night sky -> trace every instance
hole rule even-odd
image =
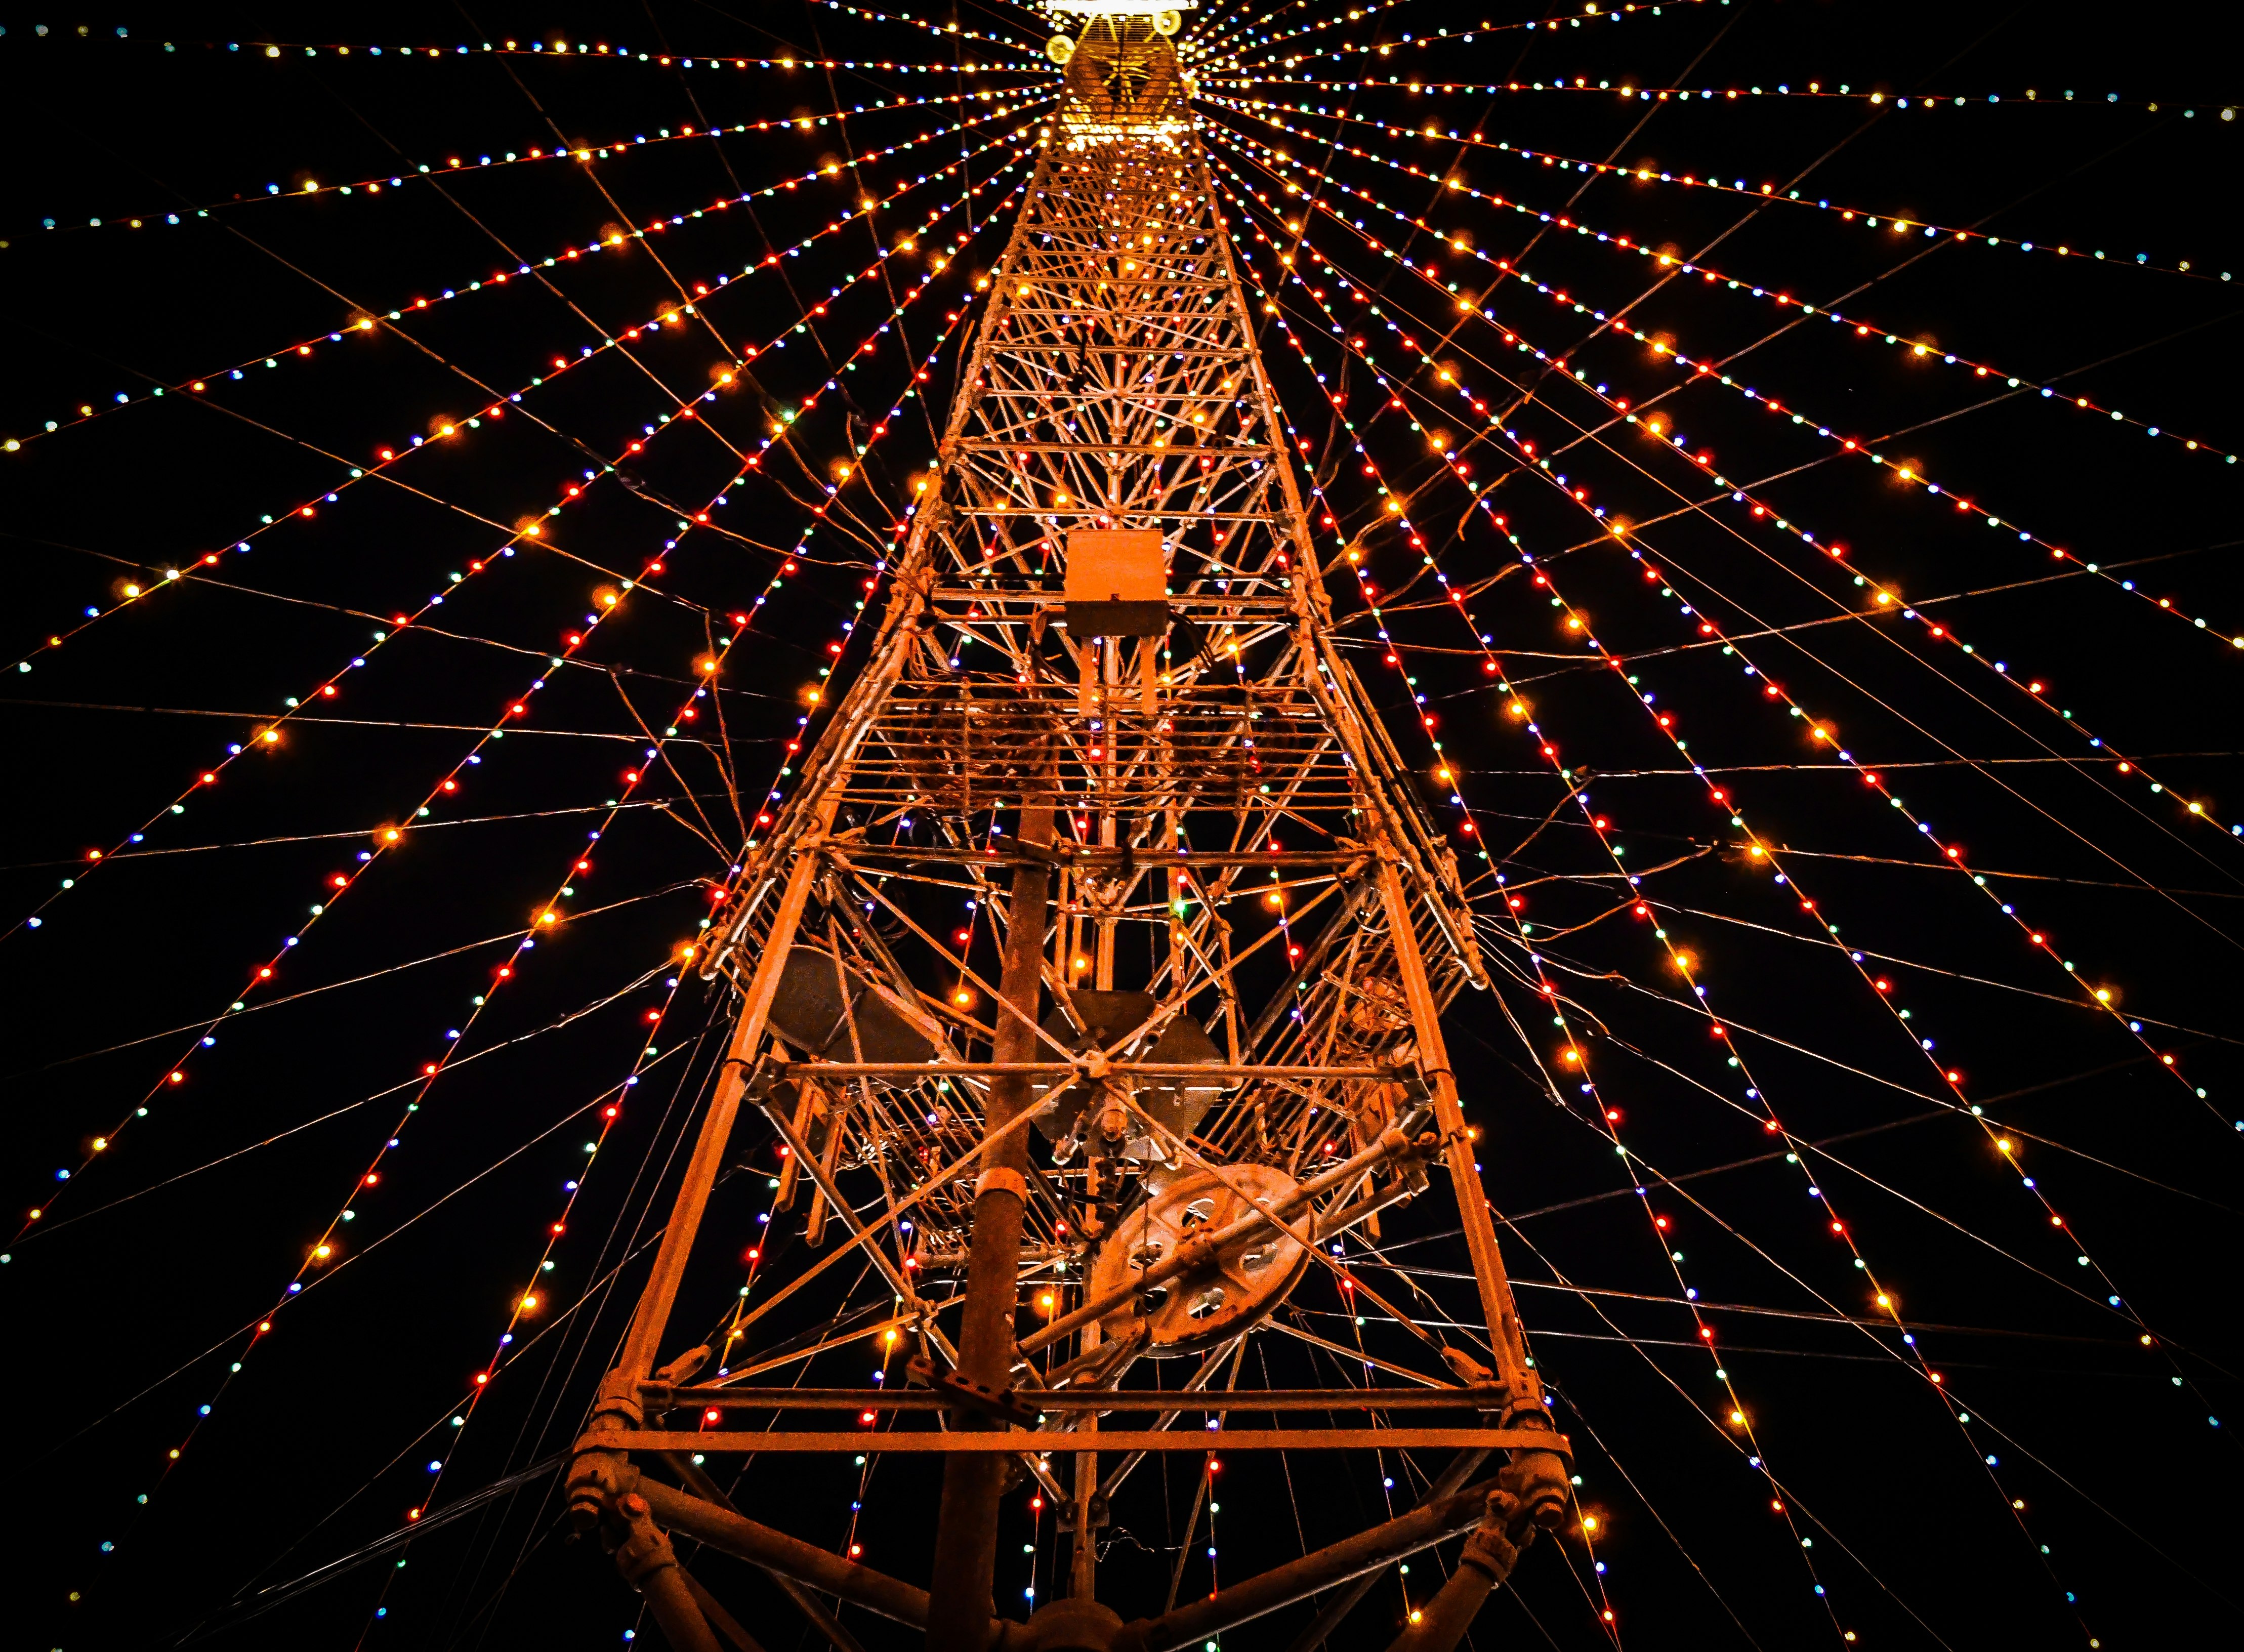
[[[1411,0],[1219,0],[1186,16],[1212,168],[1313,501],[1341,634],[1468,875],[1499,983],[1445,1023],[1535,1354],[1577,1448],[1580,1506],[1482,1614],[1476,1646],[2140,1648],[2234,1641],[2243,1103],[2244,785],[2236,784],[2244,583],[2235,572],[2238,125],[2227,10],[1733,0],[1531,14]],[[729,1022],[725,993],[677,964],[819,716],[807,692],[862,661],[864,633],[1057,87],[1040,10],[645,1],[639,6],[166,9],[164,18],[0,18],[5,701],[6,1227],[0,1269],[15,1440],[7,1642],[29,1647],[623,1645],[639,1606],[595,1545],[565,1541],[553,1471],[621,1337]],[[1197,1454],[1139,1473],[1114,1512],[1101,1595],[1147,1615],[1389,1518],[1441,1464],[1362,1453],[1228,1464],[1193,1523]],[[936,1468],[711,1460],[747,1513],[924,1585]],[[807,1266],[800,1207],[769,1220],[775,1144],[753,1119],[735,1136],[672,1342]],[[1390,1218],[1362,1276],[1434,1320],[1473,1310],[1455,1217],[1433,1196]],[[1007,1615],[1065,1589],[1064,1549],[1024,1489],[1007,1497],[995,1593]],[[767,1579],[713,1554],[693,1564],[773,1652],[817,1643]],[[879,1276],[850,1269],[756,1328],[760,1355],[889,1300]],[[1332,1645],[1382,1647],[1444,1568],[1435,1554],[1381,1580]],[[1250,1340],[1242,1385],[1339,1381],[1335,1358],[1278,1333]],[[1286,1311],[1323,1337],[1359,1334],[1321,1274]],[[770,1378],[862,1385],[870,1344]],[[1226,1648],[1284,1647],[1301,1608],[1227,1635]],[[1362,1346],[1402,1359],[1413,1339],[1369,1315]],[[913,1638],[850,1610],[869,1649]]]

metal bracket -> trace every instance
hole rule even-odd
[[[1090,1527],[1094,1529],[1106,1528],[1111,1523],[1111,1513],[1108,1498],[1102,1493],[1093,1492],[1089,1501]],[[1076,1528],[1078,1525],[1078,1499],[1069,1497],[1061,1500],[1056,1511],[1059,1524],[1064,1528]]]
[[[962,1409],[1025,1427],[1034,1426],[1040,1408],[1014,1390],[998,1388],[978,1383],[953,1371],[936,1371],[924,1357],[916,1356],[907,1364],[908,1379],[951,1398]]]

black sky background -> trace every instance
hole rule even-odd
[[[2239,1066],[2238,91],[2221,10],[1799,1],[1669,7],[1428,47],[1403,37],[1525,19],[1413,0],[1353,24],[1344,5],[1283,9],[1261,33],[1336,15],[1387,75],[1583,89],[1208,88],[1671,172],[2069,253],[1928,242],[1680,184],[1618,182],[1501,151],[1206,104],[1224,187],[1269,193],[1279,212],[1226,201],[1267,325],[1265,362],[1382,593],[1424,712],[1386,658],[1353,580],[1330,582],[1374,695],[1454,835],[1457,809],[1413,719],[1429,714],[1519,909],[1484,890],[1490,951],[1522,956],[1513,924],[1541,944],[1649,1197],[1570,1078],[1553,1090],[1561,1032],[1519,988],[1450,1016],[1454,1054],[1538,1354],[1575,1437],[1595,1553],[1579,1527],[1531,1552],[1474,1643],[1630,1647],[2087,1645],[2234,1638]],[[950,389],[1043,91],[984,42],[800,3],[6,17],[1,98],[9,1222],[51,1205],[0,1264],[18,1493],[10,1500],[11,1644],[620,1645],[637,1603],[601,1555],[562,1541],[547,1476],[249,1616],[259,1591],[538,1466],[564,1447],[613,1351],[707,1073],[717,994],[673,968],[842,643]],[[1456,283],[1633,406],[1684,376],[1633,342],[1357,202],[1366,228],[1445,286],[1370,251],[1251,159],[1258,142],[1724,369],[1810,419],[1805,430],[1717,385],[1661,402],[1692,453],[1955,636],[1873,609],[1849,574],[1729,504],[1647,527],[1657,581],[1531,476],[1491,496],[1570,610],[1533,586],[1429,447],[1482,426],[1399,342],[1407,335],[1545,453],[1601,421],[1476,322],[1451,335]],[[1155,1611],[1382,1518],[1439,1464],[1239,1461],[1187,1540],[1196,1457],[1133,1480],[1106,1559],[1107,1599]],[[734,1493],[750,1513],[925,1582],[934,1471],[751,1464]],[[786,1220],[762,1238],[773,1148],[753,1127],[714,1204],[674,1340],[713,1324],[748,1276],[775,1282],[809,1255]],[[1400,498],[1628,859],[1656,916],[1626,911],[1608,860],[1430,586],[1416,552],[1379,524],[1368,459]],[[1643,522],[1705,473],[1623,425],[1568,451],[1563,470],[1612,513]],[[1563,612],[1584,613],[1797,881],[1782,887]],[[1463,198],[1453,177],[1737,276],[1647,291],[1646,261]],[[1819,422],[2133,581],[2142,596],[1831,450]],[[1464,1311],[1450,1226],[1429,1200],[1386,1233],[1430,1311]],[[715,202],[860,157],[882,199],[773,271],[713,288],[862,198],[816,181],[716,211]],[[1051,1593],[1055,1547],[1022,1493],[1008,1500],[997,1596]],[[1908,802],[1907,817],[1812,748],[1722,640],[1822,720]],[[700,660],[771,592],[669,760],[628,782]],[[768,1583],[716,1556],[695,1563],[774,1649],[813,1643]],[[1382,1581],[1335,1645],[1384,1645],[1435,1559]],[[1721,97],[1652,108],[1619,86],[1878,90],[1885,99]],[[771,1343],[884,1305],[877,1279],[773,1319]],[[1331,1361],[1273,1335],[1252,1349],[1272,1381],[1334,1381]],[[1929,356],[1756,301],[1754,284],[1872,321]],[[1731,1045],[1709,1039],[1654,923],[1699,960]],[[1687,1284],[1781,1497],[1727,1424],[1728,1395],[1679,1295]],[[711,526],[677,532],[833,376]],[[1798,1136],[1805,1165],[1772,1152],[1724,1048]],[[1028,43],[1044,26],[1010,6],[963,6],[961,28]],[[1962,1114],[1916,1042],[1931,1038],[2019,1168]],[[563,668],[546,662],[608,596],[664,560]],[[1873,1269],[1957,1405],[1875,1317]],[[2128,416],[2071,407],[1939,359],[1950,352]],[[1302,1324],[1353,1335],[1327,1281],[1302,1287]],[[956,102],[855,113],[897,98],[966,98],[979,125],[875,158],[955,124]],[[651,138],[590,162],[465,163]],[[700,318],[598,349],[690,296]],[[713,387],[701,429],[644,427]],[[860,1351],[810,1367],[809,1381],[862,1382]],[[786,116],[808,129],[656,139]],[[1335,344],[1321,301],[1407,406]],[[584,488],[510,559],[511,528]],[[1278,1647],[1299,1612],[1225,1637]],[[1323,81],[1365,72],[1362,56],[1292,71]],[[2072,977],[2114,993],[2125,1023],[2084,1003]],[[1328,437],[1342,394],[1367,454]],[[1411,1343],[1375,1321],[1366,1346],[1403,1359]],[[1482,435],[1473,474],[1505,471],[1507,449]]]

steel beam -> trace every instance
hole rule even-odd
[[[1044,944],[1051,901],[1051,867],[1026,860],[1013,869],[994,1046],[996,1077],[986,1091],[983,1166],[977,1179],[965,1296],[958,1338],[957,1375],[989,1391],[1007,1388],[1014,1359],[1018,1262],[1031,1162],[1027,1133],[1005,1128],[1029,1113],[1035,1100],[1026,1071],[1038,1046]],[[992,1607],[997,1524],[1005,1464],[998,1456],[961,1452],[947,1459],[935,1534],[935,1565],[929,1625],[929,1652],[981,1652]],[[1033,846],[1049,845],[1054,835],[1054,811],[1050,802],[1024,809],[1019,838]],[[965,1413],[957,1439],[990,1439],[973,1432],[989,1420]]]
[[[878,1615],[916,1628],[927,1623],[928,1595],[924,1590],[855,1563],[684,1492],[641,1476],[634,1486],[662,1527]]]
[[[1125,1625],[1112,1652],[1168,1652],[1197,1643],[1365,1573],[1402,1560],[1476,1525],[1481,1520],[1492,1482],[1423,1504],[1417,1509],[1188,1605]]]
[[[887,1078],[934,1079],[970,1077],[1030,1079],[1163,1078],[1231,1079],[1243,1081],[1258,1079],[1355,1080],[1396,1082],[1410,1075],[1409,1069],[1382,1066],[1356,1066],[1298,1065],[1265,1066],[1113,1061],[1085,1061],[997,1060],[990,1062],[861,1063],[813,1061],[768,1062],[766,1067],[776,1076],[826,1079]]]
[[[761,1646],[692,1574],[680,1567],[680,1574],[693,1601],[717,1635],[738,1652],[763,1652]]]
[[[746,1410],[925,1412],[948,1410],[956,1402],[932,1391],[839,1388],[762,1389],[722,1385],[676,1387],[649,1381],[639,1387],[649,1412],[685,1407]],[[1416,1390],[1363,1389],[1211,1391],[1196,1394],[1184,1409],[1198,1411],[1289,1412],[1386,1410],[1488,1410],[1502,1399],[1501,1389],[1443,1387]],[[1045,1413],[1096,1412],[1102,1414],[1174,1411],[1184,1390],[1016,1390],[1022,1401]]]
[[[617,1368],[627,1380],[637,1381],[650,1371],[712,1188],[722,1163],[755,1047],[761,1039],[794,935],[818,873],[817,856],[807,851],[795,860],[774,925],[771,943],[751,981],[717,1085],[659,1247],[652,1273],[637,1307]],[[830,802],[826,812],[829,825],[833,810]]]
[[[934,1455],[993,1459],[1025,1454],[1041,1456],[1078,1449],[1074,1435],[1065,1431],[1006,1429],[1000,1431],[836,1432],[639,1431],[615,1437],[615,1449],[760,1454]],[[1098,1434],[1099,1450],[1115,1452],[1234,1452],[1273,1450],[1400,1450],[1436,1449],[1565,1451],[1566,1437],[1551,1432],[1517,1428],[1405,1426],[1391,1428],[1243,1429],[1215,1431],[1105,1430]]]
[[[1321,1608],[1317,1617],[1287,1645],[1286,1652],[1318,1652],[1328,1638],[1375,1582],[1377,1573],[1367,1572],[1352,1580],[1333,1600]],[[1470,1451],[1452,1459],[1429,1485],[1420,1504],[1434,1501],[1455,1493],[1485,1459],[1487,1453]]]

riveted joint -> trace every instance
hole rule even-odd
[[[1089,1501],[1089,1526],[1094,1529],[1104,1529],[1111,1525],[1111,1512],[1107,1497],[1103,1493],[1093,1492]],[[1056,1511],[1060,1527],[1065,1529],[1074,1528],[1078,1523],[1079,1505],[1078,1500],[1070,1497],[1061,1500]]]
[[[1569,1458],[1556,1450],[1517,1449],[1499,1479],[1517,1501],[1522,1513],[1521,1525],[1553,1531],[1564,1521],[1571,1482]],[[1508,1426],[1533,1425],[1513,1418],[1506,1418]],[[1547,1415],[1539,1418],[1544,1427],[1549,1427]],[[1554,1446],[1558,1442],[1553,1430]]]
[[[636,1486],[639,1474],[624,1456],[608,1448],[604,1432],[586,1432],[577,1441],[566,1479],[568,1525],[578,1536],[591,1530],[612,1503]]]
[[[676,1568],[679,1564],[669,1537],[653,1524],[648,1502],[634,1492],[615,1499],[611,1508],[622,1530],[613,1554],[619,1574],[635,1589],[646,1594],[650,1579],[663,1570]]]
[[[1518,1500],[1504,1491],[1495,1491],[1489,1494],[1487,1517],[1467,1540],[1458,1557],[1459,1565],[1475,1568],[1488,1578],[1491,1586],[1499,1585],[1508,1579],[1525,1546],[1531,1541],[1536,1528]]]

